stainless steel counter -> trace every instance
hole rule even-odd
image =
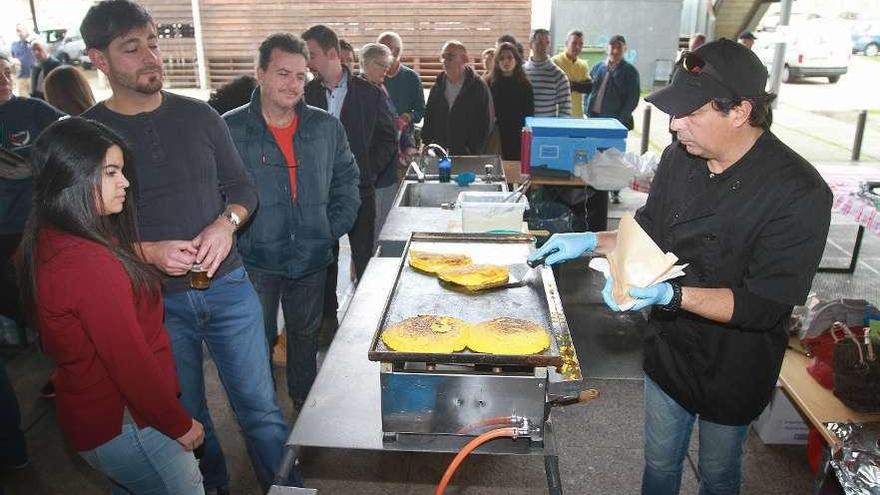
[[[408,240],[413,232],[461,232],[461,210],[450,210],[439,208],[415,207],[397,207],[391,209],[379,236],[379,257],[400,257]]]
[[[392,441],[383,438],[382,428],[379,371],[380,363],[369,361],[367,356],[372,338],[384,308],[384,303],[392,288],[400,260],[395,258],[372,258],[362,281],[358,287],[288,440],[289,447],[302,446],[351,449],[456,452],[463,444],[462,437],[424,439],[416,435],[397,438]],[[484,446],[477,452],[539,455],[546,456],[555,455],[556,449],[552,427],[548,421],[545,431],[543,447],[525,438],[514,441],[499,439]]]

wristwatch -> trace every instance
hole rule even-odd
[[[240,225],[241,221],[240,217],[232,210],[225,210],[220,216],[225,219],[229,221],[234,227],[237,230]]]
[[[682,297],[682,286],[680,282],[676,281],[667,282],[671,285],[673,292],[672,298],[668,304],[658,307],[663,311],[671,313],[677,312],[681,309]]]

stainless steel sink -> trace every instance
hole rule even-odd
[[[461,187],[454,183],[438,183],[430,182],[422,183],[405,181],[402,185],[394,204],[395,207],[439,207],[444,203],[455,202],[460,192],[467,191],[507,191],[506,184],[499,183],[485,184],[472,184],[466,187]]]
[[[492,164],[492,181],[506,182],[502,163],[500,157],[496,155],[464,155],[462,156],[451,156],[452,168],[451,172],[453,176],[463,172],[472,172],[478,176],[478,180],[481,180],[486,173],[485,164]],[[429,180],[436,180],[439,173],[437,165],[438,159],[435,157],[426,156],[417,158],[417,161]],[[414,180],[418,179],[410,168],[407,172],[406,180]]]

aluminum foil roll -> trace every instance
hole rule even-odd
[[[826,428],[837,436],[841,442],[839,450],[832,455],[831,463],[845,492],[851,495],[880,495],[880,424],[874,423],[868,424],[846,423],[827,423]]]

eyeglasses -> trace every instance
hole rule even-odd
[[[738,97],[737,92],[727,85],[720,74],[711,64],[706,61],[699,55],[693,52],[685,51],[679,60],[678,65],[686,72],[692,75],[697,76],[705,75],[713,79],[728,91],[734,98]]]

